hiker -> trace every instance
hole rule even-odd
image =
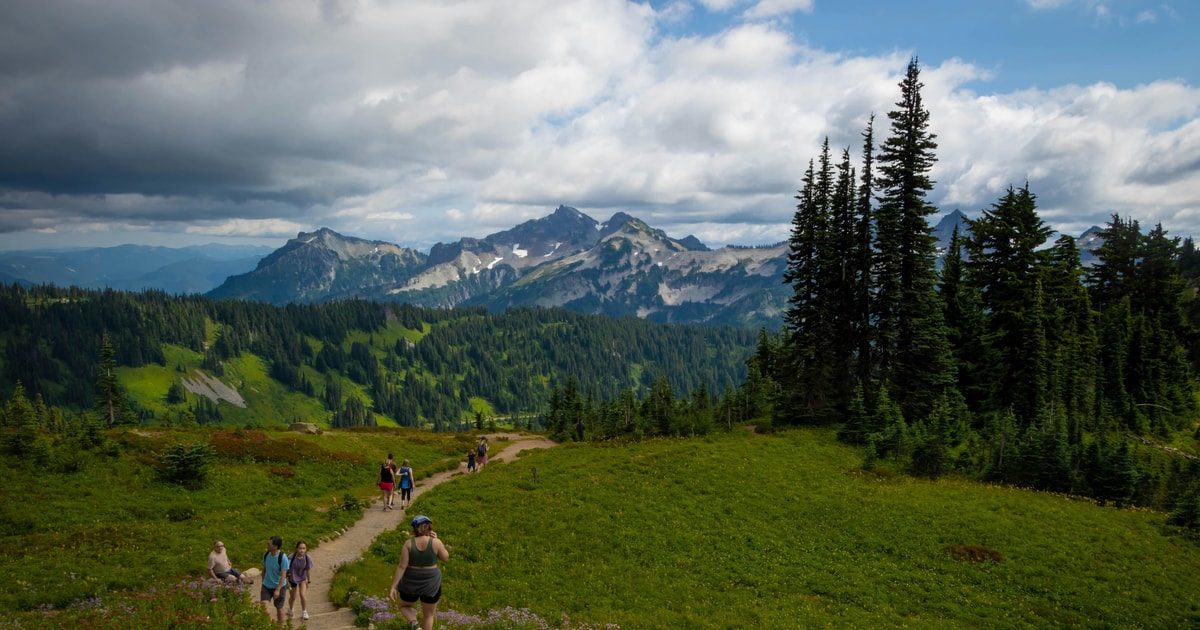
[[[273,536],[269,539],[267,549],[263,557],[263,579],[260,591],[260,600],[268,617],[271,617],[271,606],[274,605],[276,612],[276,619],[279,624],[284,624],[284,606],[287,588],[284,575],[290,568],[289,558],[281,551],[282,539],[278,536]]]
[[[478,467],[480,470],[487,464],[487,457],[488,445],[486,436],[481,436],[477,444],[476,449]]]
[[[413,472],[409,465],[409,460],[404,459],[399,469],[399,481],[401,496],[401,509],[407,509],[411,504],[411,498],[414,485],[414,479]]]
[[[467,454],[467,469],[469,473],[475,472],[476,468],[476,450],[470,450]]]
[[[393,602],[399,592],[401,603],[401,613],[409,623],[410,629],[421,628],[425,630],[433,630],[437,604],[442,596],[441,580],[443,575],[437,565],[438,559],[444,562],[449,559],[449,551],[432,529],[432,521],[427,516],[419,515],[412,519],[413,537],[403,546],[400,561],[394,573],[388,597]],[[418,624],[414,605],[419,598],[421,602],[422,623]]]
[[[213,549],[209,554],[207,565],[210,576],[214,579],[227,583],[234,581],[243,581],[248,584],[254,582],[250,577],[243,578],[241,572],[237,569],[233,567],[229,559],[223,542],[219,540],[214,542]]]
[[[290,565],[287,574],[289,588],[288,617],[292,617],[295,600],[298,592],[302,607],[301,619],[308,620],[309,616],[307,609],[307,592],[310,579],[310,573],[313,567],[313,560],[307,553],[307,544],[302,541],[297,543],[293,553],[288,559]]]
[[[384,511],[391,510],[393,501],[393,492],[395,479],[396,467],[393,459],[393,455],[389,453],[386,460],[381,467],[379,472],[377,481],[379,486],[383,493],[384,506],[383,507]]]

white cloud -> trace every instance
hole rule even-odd
[[[756,4],[745,12],[744,16],[752,19],[777,16],[797,12],[811,13],[814,8],[814,0],[759,0]]]
[[[36,49],[20,75],[0,83],[0,173],[29,173],[38,184],[0,188],[0,247],[21,242],[29,230],[64,232],[101,229],[283,239],[326,225],[350,235],[416,244],[487,234],[548,213],[560,203],[577,206],[600,220],[621,209],[677,236],[693,233],[710,244],[776,242],[785,238],[802,172],[827,135],[836,151],[848,145],[857,159],[868,115],[876,114],[876,138],[882,141],[910,50],[872,57],[810,49],[781,23],[749,21],[707,36],[669,37],[658,27],[691,14],[691,6],[679,1],[660,9],[614,0],[518,2],[411,0],[404,2],[215,2],[195,6],[195,18],[217,45],[164,16],[158,2],[126,0],[110,7],[112,24],[146,14],[141,28],[111,34],[89,27],[90,11],[69,6],[56,19],[77,19],[90,55],[59,55],[62,42]],[[988,71],[959,59],[923,68],[924,97],[939,144],[934,202],[973,213],[993,202],[1008,185],[1030,184],[1050,222],[1076,233],[1116,211],[1184,233],[1200,233],[1200,90],[1179,81],[1156,82],[1125,89],[1103,83],[994,94],[975,92],[987,87]],[[706,0],[708,10],[763,15],[813,10],[812,2]],[[1067,0],[1028,0],[1038,10],[1064,6]],[[31,42],[55,42],[51,33],[34,33]],[[60,7],[48,0],[30,10]]]
[[[192,223],[184,230],[187,234],[209,236],[238,236],[247,234],[268,235],[283,238],[290,238],[307,229],[306,225],[281,219],[259,219],[255,220],[237,219],[232,219],[223,221]]]

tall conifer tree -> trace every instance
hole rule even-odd
[[[934,186],[929,174],[935,161],[936,135],[929,131],[929,114],[922,102],[919,64],[915,58],[909,64],[904,79],[900,82],[901,98],[888,116],[891,122],[891,132],[880,148],[877,159],[879,174],[876,179],[878,206],[875,212],[875,285],[877,289],[873,314],[876,325],[875,341],[881,379],[905,414],[912,418],[923,417],[953,383],[952,362],[936,291],[936,242],[927,218],[937,209],[925,199]]]
[[[988,396],[989,388],[986,375],[992,360],[989,356],[989,348],[985,342],[985,315],[978,289],[967,281],[962,251],[962,238],[956,225],[943,260],[938,293],[941,298],[948,340],[953,350],[957,386],[963,396],[969,410],[977,412]]]
[[[857,194],[856,223],[855,229],[856,243],[853,249],[855,272],[855,287],[856,297],[852,312],[854,317],[855,337],[857,344],[856,354],[858,383],[863,389],[865,402],[872,391],[871,382],[876,369],[872,353],[873,341],[872,310],[874,252],[873,247],[874,224],[873,201],[874,182],[873,155],[875,150],[873,129],[874,119],[873,113],[863,134],[862,167]]]
[[[991,385],[986,411],[1012,409],[1022,427],[1033,421],[1045,400],[1045,361],[1043,309],[1041,280],[1046,271],[1046,254],[1040,249],[1053,231],[1037,216],[1035,196],[1026,188],[1011,189],[976,220],[968,220],[970,235],[966,240],[968,282],[980,292],[983,311],[987,313],[986,336],[990,350],[987,365],[991,368],[987,380]]]
[[[116,373],[115,350],[106,332],[102,337],[100,371],[96,386],[98,394],[95,404],[95,410],[100,413],[105,423],[110,427],[121,424],[132,422],[132,413]]]

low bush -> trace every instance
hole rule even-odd
[[[210,580],[180,582],[161,590],[153,588],[133,593],[103,597],[80,598],[60,608],[50,606],[0,620],[0,629],[45,630],[68,628],[87,628],[91,630],[127,630],[131,628],[204,628],[208,630],[269,630],[277,627],[253,601],[258,591],[253,587],[245,588],[240,585],[226,585]]]
[[[215,449],[208,444],[196,441],[189,445],[175,444],[163,450],[158,456],[159,473],[167,481],[193,489],[205,487],[208,477],[209,465],[216,456]]]

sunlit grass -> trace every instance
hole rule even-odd
[[[1200,551],[1165,526],[1165,514],[1108,508],[1068,497],[952,480],[928,481],[860,470],[861,452],[838,444],[829,431],[791,431],[766,437],[741,432],[699,440],[657,440],[635,445],[603,447],[565,445],[499,465],[420,497],[413,510],[431,516],[440,535],[455,550],[445,569],[445,607],[467,612],[526,607],[542,618],[619,624],[622,628],[733,627],[959,628],[966,627],[1192,627],[1200,617],[1194,594],[1200,591]],[[404,532],[383,535],[366,561],[339,571],[335,592],[384,593]],[[955,544],[994,551],[999,561],[963,562],[947,551]]]
[[[319,560],[319,541],[352,524],[360,514],[339,509],[347,492],[363,502],[376,497],[376,469],[388,452],[410,460],[419,480],[454,463],[473,441],[471,436],[406,430],[338,431],[320,436],[279,431],[157,430],[119,435],[120,457],[90,454],[83,470],[68,473],[5,460],[9,470],[0,482],[0,564],[0,612],[49,604],[59,609],[73,600],[206,575],[205,560],[214,539],[224,540],[235,565],[244,568],[258,565],[268,536],[282,535],[286,546],[305,539]],[[222,452],[238,454],[219,458],[211,467],[209,486],[193,492],[160,480],[153,465],[154,454],[169,444],[214,441]]]

